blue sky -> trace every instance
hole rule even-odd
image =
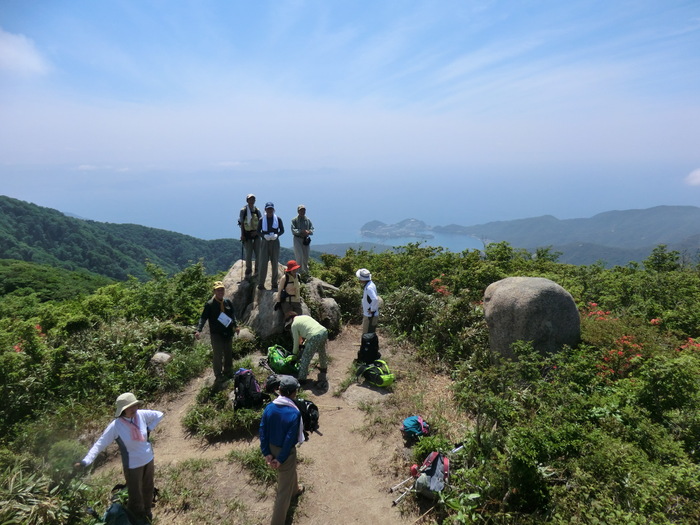
[[[316,226],[318,240],[344,242],[369,220],[391,223],[412,216],[433,225],[469,225],[551,214],[561,219],[589,216],[609,210],[700,204],[700,1],[568,1],[393,1],[81,0],[0,0],[0,193],[100,221],[137,223],[207,238],[235,237],[235,216],[248,192],[275,203],[279,215],[288,222],[302,201]]]

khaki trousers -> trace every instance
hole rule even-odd
[[[298,492],[299,488],[297,474],[297,459],[296,446],[294,446],[285,462],[280,467],[278,471],[277,492],[271,520],[271,525],[284,525],[286,520],[286,516],[293,496]],[[281,448],[274,445],[270,444],[270,450],[275,458],[281,452]]]

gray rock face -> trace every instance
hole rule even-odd
[[[240,325],[246,325],[260,338],[264,340],[274,335],[284,332],[284,321],[281,310],[273,310],[279,294],[270,290],[271,286],[269,272],[265,290],[257,290],[257,279],[248,280],[242,279],[245,262],[239,259],[226,275],[223,281],[226,288],[226,297],[232,300],[236,317]],[[306,286],[312,301],[317,302],[321,313],[318,321],[328,328],[331,333],[337,333],[340,328],[340,309],[335,300],[330,297],[336,288],[329,284],[314,278]],[[308,306],[302,299],[302,311],[305,315],[310,313]],[[281,264],[278,272],[280,276],[284,275],[284,268]]]
[[[531,341],[538,353],[549,354],[559,351],[563,345],[576,346],[580,341],[580,317],[572,296],[564,288],[552,281],[544,278],[520,277],[510,277],[491,284],[485,291],[484,298],[485,317],[489,330],[490,344],[491,350],[507,357],[514,357],[510,344],[518,340]]]

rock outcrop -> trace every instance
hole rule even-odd
[[[535,349],[542,354],[550,354],[558,351],[565,345],[576,346],[580,340],[580,317],[572,296],[564,288],[552,281],[544,278],[520,277],[510,277],[491,284],[486,290],[484,296],[485,317],[489,330],[490,346],[493,351],[507,357],[513,357],[512,343],[519,340],[532,342]]]
[[[270,271],[265,284],[266,290],[257,290],[257,279],[242,279],[245,262],[239,259],[226,275],[223,281],[226,288],[226,297],[232,300],[235,314],[240,324],[249,327],[257,337],[263,340],[284,332],[284,321],[281,311],[274,309],[278,294],[271,290]],[[340,327],[340,308],[332,296],[336,288],[316,278],[312,278],[308,284],[304,285],[316,312],[317,321],[326,326],[331,334],[339,333]],[[309,305],[302,298],[302,313],[311,314]],[[284,267],[279,265],[279,276],[284,275]]]

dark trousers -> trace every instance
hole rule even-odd
[[[223,377],[232,377],[233,372],[232,369],[232,337],[226,337],[212,332],[210,336],[213,353],[213,358],[212,362],[214,374],[217,379]]]
[[[153,460],[143,466],[131,469],[125,469],[124,473],[128,492],[128,502],[127,509],[138,519],[142,521],[146,519],[150,520],[152,516],[152,507],[154,488],[154,462]]]

